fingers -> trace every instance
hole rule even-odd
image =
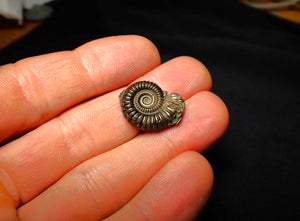
[[[174,128],[157,133],[147,133],[141,134],[120,146],[84,162],[67,174],[54,185],[19,209],[19,213],[20,217],[29,217],[32,221],[39,217],[51,217],[51,220],[59,220],[63,217],[72,220],[98,220],[108,216],[120,209],[139,192],[146,183],[173,157],[187,150],[202,150],[217,139],[224,132],[228,122],[228,115],[226,107],[219,98],[209,92],[199,92],[186,101],[186,112],[181,124]]]
[[[174,221],[185,220],[192,220],[203,208],[209,198],[213,184],[213,172],[209,164],[203,156],[195,152],[184,152],[167,163],[131,201],[118,211],[106,219],[108,221],[129,220],[133,221],[154,220]]]
[[[121,89],[104,95],[77,106],[26,135],[0,149],[0,166],[9,176],[2,178],[2,184],[9,182],[7,177],[11,179],[15,185],[16,190],[11,192],[20,194],[12,194],[17,202],[26,203],[73,168],[80,163],[92,157],[109,150],[128,141],[138,134],[138,131],[129,124],[122,113],[118,97]],[[209,89],[211,85],[211,79],[209,74],[205,67],[197,60],[187,57],[179,57],[163,64],[145,75],[141,79],[153,80],[165,90],[172,92],[177,92],[187,99],[197,92],[203,90]]]
[[[160,59],[158,51],[152,43],[144,38],[136,36],[119,36],[117,37],[111,37],[93,41],[82,46],[73,51],[68,51],[39,56],[26,59],[20,61],[15,64],[11,64],[0,67],[0,98],[1,102],[0,111],[0,143],[5,140],[37,126],[57,115],[66,109],[86,99],[120,87],[127,84],[143,74],[151,70],[160,63]]]

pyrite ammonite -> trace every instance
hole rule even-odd
[[[119,96],[121,105],[125,116],[132,125],[141,130],[146,131],[154,131],[161,130],[170,126],[177,125],[181,120],[182,116],[185,106],[185,102],[179,94],[175,93],[171,93],[162,90],[159,86],[154,83],[147,81],[141,81],[133,84],[123,91],[121,93]]]

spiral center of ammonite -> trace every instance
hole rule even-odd
[[[140,102],[138,102],[142,105],[140,106],[143,106],[147,108],[151,107],[153,104],[155,99],[154,99],[153,95],[149,94],[142,94],[140,97]]]
[[[134,104],[137,110],[138,110],[143,113],[147,114],[157,110],[158,109],[160,104],[158,103],[160,99],[159,100],[158,96],[155,91],[149,90],[141,90],[135,95],[134,100]]]

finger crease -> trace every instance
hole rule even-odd
[[[18,190],[17,186],[16,186],[14,181],[4,169],[0,168],[0,182],[5,188],[9,194],[15,202],[17,208],[21,203],[20,196],[20,192]]]
[[[77,59],[78,61],[79,59],[79,63],[84,70],[84,72],[88,78],[91,84],[92,84],[93,94],[96,95],[98,91],[98,90],[96,89],[101,87],[97,87],[96,83],[95,82],[92,77],[92,72],[82,57],[77,50],[74,50],[72,51],[74,55]]]
[[[43,107],[43,110],[48,110],[50,107],[49,102],[42,88],[42,84],[40,80],[37,76],[35,72],[36,71],[31,71],[24,73],[21,70],[18,74],[14,73],[13,75],[21,90],[24,100],[28,107],[30,107],[32,111],[31,116],[40,117],[45,112],[40,110],[42,109],[39,107]],[[16,66],[16,70],[18,70],[18,66]],[[16,65],[18,64],[17,62]],[[30,74],[25,74],[28,73]],[[43,105],[40,104],[42,103]]]
[[[65,115],[61,115],[56,118],[58,121],[59,126],[62,136],[63,142],[62,147],[63,149],[68,151],[68,158],[70,157],[78,159],[82,159],[86,157],[91,157],[95,155],[96,154],[94,149],[91,148],[95,146],[95,141],[94,139],[89,132],[89,129],[85,127],[85,125],[79,120],[74,119],[73,117],[69,117],[65,120],[66,116]]]
[[[88,193],[90,195],[89,199],[92,203],[94,205],[95,209],[101,217],[98,218],[104,218],[110,215],[112,209],[109,205],[118,205],[119,199],[119,194],[115,191],[113,189],[114,186],[111,179],[108,178],[111,176],[107,176],[106,172],[102,171],[102,168],[93,167],[95,168],[90,169],[87,171],[79,172],[77,173],[79,176],[80,192]],[[103,199],[108,199],[108,201],[103,202]],[[99,193],[103,193],[103,195],[99,195]],[[101,176],[101,182],[99,179]]]
[[[176,145],[174,141],[168,137],[168,135],[159,134],[159,137],[162,141],[161,142],[163,145],[166,152],[166,155],[170,158],[172,158],[174,155],[175,154],[174,151],[175,148],[174,148]]]

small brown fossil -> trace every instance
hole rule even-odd
[[[185,102],[179,94],[175,93],[168,93],[167,91],[163,91],[159,86],[151,82],[147,81],[141,81],[133,84],[123,91],[121,93],[119,96],[120,102],[125,116],[132,125],[141,130],[146,131],[154,131],[161,130],[170,126],[177,125],[181,120],[182,116],[185,106]]]

